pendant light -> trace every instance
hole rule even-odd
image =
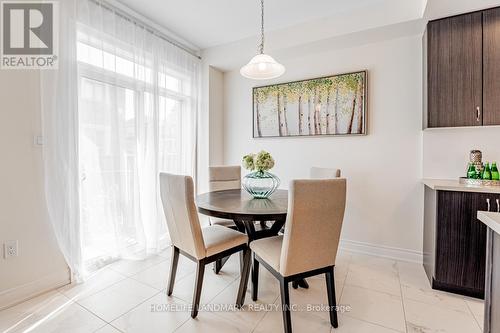
[[[245,77],[251,79],[261,80],[270,79],[276,78],[282,75],[285,71],[285,67],[270,56],[265,54],[264,53],[264,0],[261,0],[261,40],[259,45],[259,49],[260,53],[252,58],[249,63],[244,66],[240,69],[240,74]]]

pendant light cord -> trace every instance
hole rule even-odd
[[[261,0],[261,39],[259,47],[260,54],[264,54],[264,0]]]

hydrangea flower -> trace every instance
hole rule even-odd
[[[252,153],[244,156],[243,159],[243,166],[247,169],[251,171],[256,170],[260,172],[267,171],[273,168],[275,164],[275,161],[269,152],[265,151],[262,151],[257,154]]]

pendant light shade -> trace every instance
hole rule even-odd
[[[244,66],[240,70],[240,74],[245,77],[251,79],[261,80],[270,79],[276,78],[282,75],[285,71],[285,67],[270,56],[264,53],[264,0],[261,0],[261,40],[259,45],[259,49],[260,53],[255,56]]]
[[[265,54],[258,54],[251,59],[248,64],[247,64],[240,69],[240,74],[246,78],[259,80],[270,79],[276,78],[282,75],[285,71],[285,67],[270,56]]]

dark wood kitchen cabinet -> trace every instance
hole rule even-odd
[[[486,10],[437,20],[429,21],[424,37],[424,90],[424,128],[500,125],[500,94],[496,93],[500,90],[500,8]]]
[[[424,245],[424,267],[433,288],[441,290],[479,298],[484,298],[486,249],[486,226],[477,219],[477,211],[495,211],[500,210],[500,194],[434,190],[426,187],[425,192]]]
[[[496,125],[500,124],[500,37],[500,8],[494,8],[483,12],[483,95],[484,101],[483,110],[483,125]]]
[[[482,109],[482,30],[481,23],[482,13],[473,13],[430,22],[427,29],[428,49],[428,126],[433,127],[474,126],[482,125],[481,113],[477,111]]]

